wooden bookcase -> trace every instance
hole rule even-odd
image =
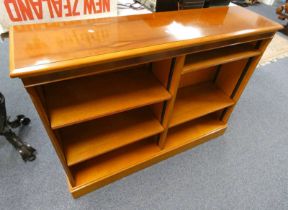
[[[235,7],[238,10],[222,8],[188,11],[181,11],[183,24],[187,21],[184,17],[204,13],[208,15],[214,12],[226,11],[228,20],[236,15],[250,13],[258,25],[253,34],[247,21],[229,31],[219,30],[217,24],[213,31],[206,29],[209,33],[209,40],[203,35],[196,41],[192,37],[189,44],[186,39],[168,42],[161,51],[153,48],[166,31],[155,23],[155,19],[150,20],[151,15],[136,16],[118,26],[130,31],[129,21],[135,25],[135,20],[139,20],[141,29],[142,19],[155,28],[153,43],[149,43],[149,49],[144,40],[146,36],[135,37],[144,42],[139,43],[132,50],[123,48],[119,40],[119,54],[101,50],[99,55],[95,51],[88,53],[96,56],[77,57],[78,60],[67,60],[56,54],[47,64],[33,65],[27,71],[27,63],[36,58],[34,54],[25,60],[13,48],[21,50],[23,43],[17,48],[17,35],[23,35],[23,27],[14,27],[11,32],[11,76],[21,78],[39,114],[66,173],[70,190],[73,196],[77,197],[166,158],[218,136],[224,133],[230,115],[264,51],[279,26],[251,12]],[[177,17],[177,12],[158,14],[157,22],[162,23]],[[48,25],[42,24],[48,35],[63,30],[56,24]],[[91,26],[78,21],[66,24],[66,30],[77,29],[77,23],[86,29]],[[38,38],[42,35],[41,27],[35,25],[33,30]],[[124,18],[111,18],[104,21],[120,24]],[[41,52],[41,56],[49,57],[51,51]],[[189,19],[192,25],[201,23]],[[25,28],[24,33],[29,34],[29,27]],[[110,37],[105,41],[110,42],[115,39]],[[216,23],[210,20],[212,28]],[[220,21],[226,27],[231,26]],[[22,64],[26,67],[19,68]],[[42,42],[46,42],[43,37]]]

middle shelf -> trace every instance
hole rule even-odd
[[[169,127],[172,127],[177,125],[188,121],[222,109],[230,106],[234,104],[234,101],[227,96],[223,91],[214,84],[209,82],[207,82],[180,88],[178,91],[175,103],[174,108],[170,122]]]
[[[131,143],[135,142],[159,133],[163,131],[163,128],[158,120],[154,116],[149,107],[128,111],[122,113],[80,124],[59,129],[59,133],[62,143],[68,166],[71,166],[91,158],[95,157]]]

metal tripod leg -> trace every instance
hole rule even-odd
[[[6,138],[8,142],[10,142],[19,153],[24,161],[31,161],[35,160],[36,156],[36,150],[28,144],[22,141],[12,130],[12,128],[16,128],[22,125],[27,125],[30,123],[30,119],[26,117],[23,115],[18,115],[16,119],[12,121],[8,120],[6,111],[5,100],[4,96],[0,93],[0,135],[2,135]]]
[[[6,138],[14,147],[19,153],[24,161],[32,161],[36,159],[36,150],[28,144],[25,143],[10,129],[3,133],[3,134]]]

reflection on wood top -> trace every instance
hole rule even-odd
[[[130,58],[137,55],[146,55],[150,53],[172,50],[186,46],[191,46],[233,38],[237,38],[268,32],[273,32],[281,28],[280,25],[252,12],[237,6],[233,7],[223,7],[166,12],[132,16],[108,18],[55,23],[15,26],[10,31],[11,36],[10,45],[10,77],[24,77],[49,73],[60,69],[98,63],[118,60],[122,58]]]

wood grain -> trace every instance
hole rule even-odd
[[[244,77],[239,86],[238,90],[237,90],[235,95],[233,98],[234,101],[238,102],[238,101],[250,79],[258,64],[262,56],[270,42],[271,42],[272,38],[270,39],[269,39],[261,41],[259,48],[260,49],[262,53],[260,55],[253,58],[251,63],[248,69],[247,68],[247,72]],[[232,112],[235,107],[235,105],[226,110],[226,111],[222,117],[223,122],[227,122]]]
[[[108,63],[114,61],[166,51],[176,50],[184,46],[189,47],[203,45],[209,43],[218,42],[235,38],[241,38],[266,33],[273,32],[282,28],[280,24],[275,23],[257,14],[237,6],[233,7],[224,7],[201,9],[187,10],[121,17],[96,19],[34,25],[16,26],[13,27],[14,33],[12,41],[17,48],[14,52],[14,60],[9,61],[13,63],[10,74],[11,77],[26,77],[56,72],[66,70],[73,67],[82,67],[100,64],[104,62]]]
[[[221,70],[218,75],[216,80],[215,83],[227,96],[231,96],[232,93],[239,78],[246,64],[248,59],[243,59],[241,60],[232,62],[221,66]]]
[[[69,168],[66,163],[66,159],[62,149],[61,143],[60,143],[55,134],[51,128],[49,124],[49,120],[47,114],[43,105],[41,101],[41,97],[38,93],[37,89],[35,87],[31,87],[26,89],[29,94],[36,109],[44,126],[53,146],[65,172],[70,185],[74,186],[75,184],[75,180]]]
[[[206,68],[199,71],[193,71],[181,76],[179,87],[180,88],[188,86],[195,85],[206,82],[213,82],[214,79],[217,71],[217,66],[213,66],[213,67]]]
[[[182,123],[208,114],[225,108],[230,106],[234,104],[234,101],[231,99],[222,91],[213,84],[209,83],[206,83],[194,86],[189,86],[178,90],[177,97],[175,103],[174,108],[170,122],[168,127],[172,127]]]
[[[74,197],[78,197],[102,186],[114,181],[135,171],[167,158],[187,149],[209,140],[211,137],[215,137],[223,133],[227,126],[225,123],[209,118],[204,118],[186,125],[181,131],[175,130],[170,134],[168,134],[168,140],[166,143],[165,149],[160,150],[153,139],[140,142],[92,160],[84,163],[86,164],[77,165],[72,168],[76,181],[76,186],[71,188],[71,192]]]
[[[199,139],[203,138],[203,137],[218,131],[226,128],[227,126],[225,123],[219,120],[215,119],[214,115],[212,114],[213,115],[208,115],[203,117],[183,124],[179,126],[177,126],[169,130],[167,137],[166,147],[169,148],[173,148],[178,147],[179,143],[180,144],[184,145],[192,141],[196,141]]]
[[[162,150],[165,146],[165,143],[169,125],[169,122],[171,118],[172,112],[174,107],[174,103],[176,98],[178,88],[180,80],[185,58],[185,56],[179,56],[173,61],[174,63],[170,71],[171,71],[170,76],[171,74],[170,83],[168,89],[172,96],[172,97],[168,102],[167,100],[166,106],[165,106],[163,115],[162,124],[164,128],[164,132],[161,133],[159,139],[159,145]]]
[[[139,107],[163,101],[169,99],[170,95],[160,83],[153,75],[153,74],[145,69],[141,69],[139,70],[133,70],[109,73],[93,77],[89,77],[66,81],[49,85],[45,87],[50,119],[52,128],[55,129],[98,118],[117,113]]]
[[[87,63],[93,58],[89,57],[85,59],[75,60],[72,64],[69,60],[67,61],[51,63],[49,66],[49,72],[40,70],[41,71],[33,71],[33,73],[29,72],[29,75],[23,74],[22,75],[23,71],[18,70],[21,75],[17,75],[22,79],[22,81],[25,87],[29,87],[51,83],[85,76],[89,76],[106,72],[113,71],[117,68],[124,68],[128,67],[166,59],[170,59],[177,56],[182,55],[194,53],[202,52],[219,48],[232,45],[244,43],[249,43],[265,39],[271,39],[275,33],[270,32],[263,34],[256,34],[256,35],[239,38],[233,38],[224,40],[220,40],[216,42],[207,43],[200,45],[195,45],[191,46],[187,45],[179,45],[177,48],[165,51],[161,51],[150,54],[145,54],[144,56],[139,52],[134,57],[131,53],[130,57],[121,58],[114,60],[104,60],[100,64],[95,61],[88,64]],[[14,73],[11,77],[18,77]],[[114,56],[117,57],[117,53],[113,53]]]
[[[154,62],[152,64],[152,69],[153,73],[158,79],[164,87],[167,87],[169,79],[169,75],[171,66],[172,59],[165,59],[165,60]]]
[[[259,55],[261,51],[254,48],[256,47],[252,46],[243,44],[241,45],[237,45],[224,48],[217,49],[206,52],[199,53],[188,55],[187,54],[182,74],[184,74],[188,73],[192,71],[196,71],[202,69],[214,66],[231,62]]]
[[[271,38],[282,26],[254,13],[239,7],[218,7],[206,9],[156,13],[144,15],[32,25],[16,26],[11,29],[10,50],[10,76],[21,78],[34,103],[66,173],[70,190],[75,198],[129,174],[218,136],[224,133],[230,115]],[[246,63],[251,64],[248,68],[244,68]]]
[[[68,167],[73,165],[116,149],[156,134],[157,134],[164,130],[160,123],[154,116],[149,107],[139,109],[126,112],[95,120],[90,122],[61,129],[60,130],[60,134],[63,144],[64,151],[66,156]]]

